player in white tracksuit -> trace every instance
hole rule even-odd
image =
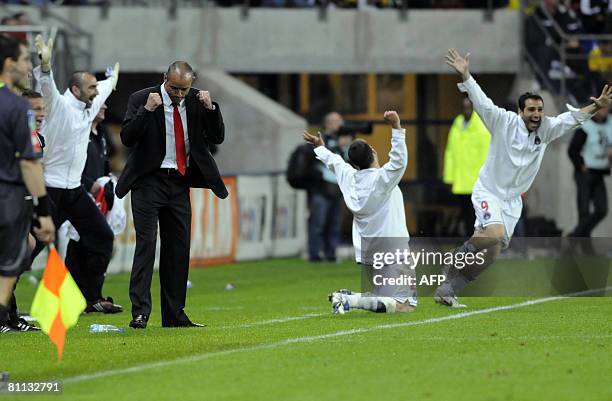
[[[608,107],[612,102],[612,88],[606,85],[598,98],[591,98],[592,104],[581,109],[577,109],[567,105],[568,111],[555,117],[543,116],[543,100],[539,95],[532,93],[522,94],[518,102],[518,114],[497,107],[485,94],[469,72],[469,53],[462,58],[456,50],[450,49],[446,57],[446,63],[461,75],[463,82],[457,85],[460,90],[467,93],[476,111],[490,132],[492,137],[487,159],[479,174],[472,193],[472,201],[476,216],[474,236],[455,251],[466,253],[486,250],[485,263],[480,265],[474,264],[460,270],[446,265],[447,281],[436,290],[435,299],[438,303],[453,307],[465,307],[457,301],[457,293],[472,281],[494,261],[502,247],[508,246],[515,227],[521,215],[522,205],[521,194],[527,191],[533,182],[540,167],[547,145],[552,141],[573,130],[586,121],[599,109]]]
[[[325,146],[320,134],[316,136],[304,132],[304,139],[315,146],[314,153],[335,175],[347,206],[354,215],[352,234],[357,264],[362,262],[361,248],[368,239],[385,238],[395,238],[407,246],[409,238],[405,217],[403,197],[398,185],[407,166],[408,154],[405,139],[405,130],[401,128],[399,117],[395,111],[386,111],[383,118],[392,126],[391,145],[388,162],[380,168],[376,151],[363,140],[354,140],[349,149],[348,156],[351,164],[347,163],[338,155],[329,151]],[[393,286],[388,296],[368,295],[341,290],[330,295],[334,313],[343,313],[350,308],[363,309],[378,312],[408,312],[413,310],[416,305],[415,288],[407,286]],[[415,275],[414,270],[407,266],[384,266],[394,270],[391,274]]]

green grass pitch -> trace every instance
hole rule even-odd
[[[470,307],[465,310],[451,310],[434,304],[430,296],[423,296],[415,313],[388,315],[355,310],[342,316],[331,315],[327,293],[338,288],[360,289],[359,270],[355,264],[310,264],[297,260],[286,259],[191,269],[190,276],[194,287],[188,290],[187,313],[193,321],[208,323],[205,329],[161,329],[160,324],[157,275],[154,279],[153,297],[154,310],[147,330],[129,330],[128,275],[109,275],[104,291],[127,309],[124,313],[107,317],[100,314],[82,315],[77,327],[69,331],[62,362],[57,362],[54,346],[43,333],[0,334],[0,371],[9,371],[13,381],[63,379],[65,392],[58,396],[39,396],[35,399],[96,400],[366,400],[556,400],[612,400],[612,303],[609,297],[569,298],[529,304],[526,297],[485,297],[461,298]],[[21,307],[27,311],[36,288],[25,280],[19,285],[17,294]],[[87,331],[91,323],[107,323],[127,328],[125,333],[92,334]],[[0,395],[0,401],[25,398]],[[232,283],[237,287],[228,291],[225,284]]]

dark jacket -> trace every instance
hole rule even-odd
[[[87,160],[82,175],[81,182],[88,192],[96,180],[101,177],[106,176],[111,172],[110,163],[110,159],[114,152],[112,148],[112,143],[109,138],[108,131],[104,124],[97,124],[97,134],[91,131],[87,151]]]
[[[156,86],[141,90],[132,94],[128,101],[128,106],[121,130],[121,141],[128,149],[128,159],[117,185],[116,193],[119,198],[124,197],[138,179],[159,169],[165,156],[166,139],[164,110],[162,104],[152,112],[147,111],[144,107],[150,93],[158,93],[161,97],[160,87]],[[224,139],[224,125],[219,105],[214,102],[215,110],[207,110],[196,97],[199,90],[192,88],[185,98],[188,136],[190,145],[189,164],[186,174],[190,187],[209,188],[220,198],[225,198],[229,195],[221,178],[216,164],[209,150],[210,146],[222,143]]]

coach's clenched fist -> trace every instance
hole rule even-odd
[[[210,110],[214,109],[211,98],[210,93],[207,91],[200,90],[197,95],[198,100],[201,102],[204,107]]]
[[[153,112],[156,108],[162,104],[162,99],[159,93],[150,93],[148,96],[147,101],[144,107],[147,111]]]

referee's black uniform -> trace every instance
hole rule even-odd
[[[30,259],[28,253],[28,237],[32,216],[32,206],[24,200],[28,193],[22,178],[19,162],[23,159],[27,160],[36,159],[41,157],[40,149],[33,149],[32,133],[35,123],[34,116],[27,101],[13,93],[4,85],[0,83],[0,276],[9,277],[17,277],[30,265]],[[0,312],[0,320],[4,321],[6,310],[6,305],[2,305]]]

